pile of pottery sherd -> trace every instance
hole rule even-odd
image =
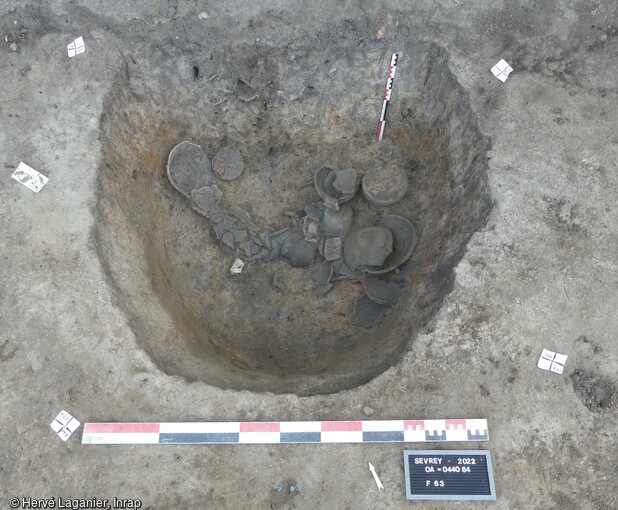
[[[318,295],[327,293],[338,280],[351,279],[362,283],[366,295],[356,303],[350,319],[355,325],[368,328],[378,323],[389,307],[395,304],[403,294],[405,279],[417,265],[410,259],[418,241],[414,227],[408,219],[398,215],[384,215],[378,225],[356,225],[351,200],[357,196],[359,187],[368,203],[383,208],[399,202],[408,190],[408,178],[405,172],[394,165],[368,170],[361,180],[355,169],[334,170],[328,167],[319,168],[314,177],[314,184],[321,201],[306,205],[301,213],[284,213],[293,218],[292,225],[278,229],[270,227],[260,228],[253,222],[249,213],[239,206],[222,206],[222,193],[216,183],[218,179],[231,181],[240,177],[244,167],[242,156],[236,148],[222,148],[215,156],[212,163],[199,145],[184,140],[170,152],[167,165],[167,176],[173,187],[189,200],[193,209],[207,218],[222,249],[227,252],[233,252],[248,261],[272,261],[283,256],[293,267],[307,267],[313,263],[319,253],[322,261],[312,273]],[[285,286],[278,284],[280,291],[285,292]]]

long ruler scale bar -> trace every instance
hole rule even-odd
[[[398,54],[393,52],[391,59],[390,67],[385,89],[382,108],[376,137],[378,141],[382,140],[384,132],[385,123],[388,104],[391,98],[393,84],[395,76],[398,59]]]
[[[271,444],[328,443],[437,442],[452,441],[485,441],[489,439],[487,419],[444,419],[442,420],[382,420],[360,421],[313,421],[291,422],[205,422],[183,423],[179,422],[157,423],[85,423],[83,431],[82,444]]]

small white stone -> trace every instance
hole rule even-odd
[[[239,258],[237,258],[230,269],[230,273],[233,274],[238,274],[242,273],[245,263]]]
[[[374,414],[374,410],[370,407],[365,407],[364,406],[363,411],[366,416],[372,416],[370,415]]]
[[[204,11],[199,13],[198,18],[199,19],[203,20],[204,19],[208,19],[209,15],[206,11]]]

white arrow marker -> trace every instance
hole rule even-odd
[[[381,482],[377,474],[376,473],[374,466],[369,462],[369,468],[376,483],[376,486],[377,484],[379,490],[384,490],[384,487]]]

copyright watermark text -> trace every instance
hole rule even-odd
[[[138,499],[125,499],[115,498],[109,499],[91,498],[87,499],[83,498],[63,498],[59,497],[47,498],[14,497],[9,500],[10,509],[68,509],[72,510],[85,509],[103,509],[107,510],[118,509],[138,509],[142,507],[142,502]]]

